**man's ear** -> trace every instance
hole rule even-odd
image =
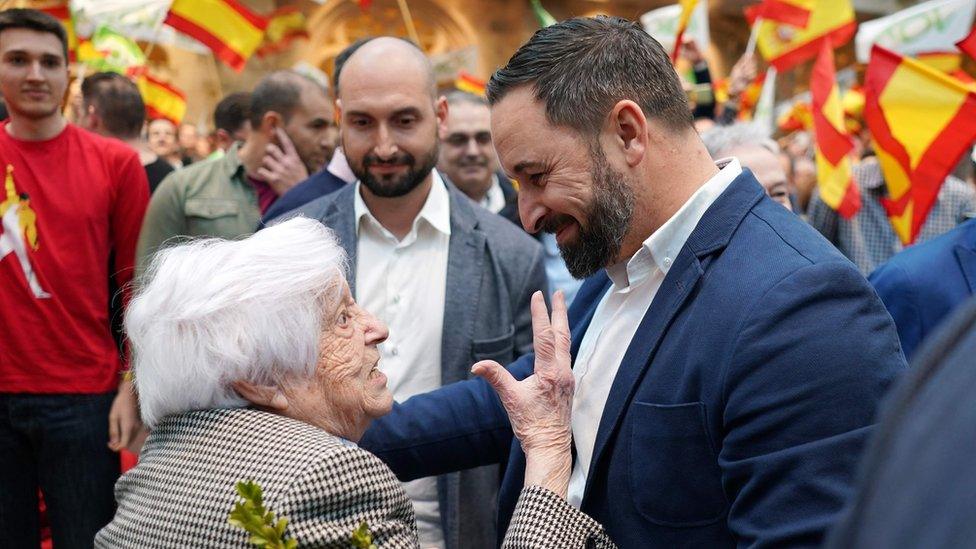
[[[614,145],[618,147],[620,152],[630,168],[636,166],[643,160],[647,150],[649,137],[648,132],[650,128],[647,120],[640,106],[629,100],[620,100],[612,109],[609,118],[609,131]]]
[[[261,408],[272,410],[278,412],[286,410],[289,406],[288,400],[278,387],[265,385],[259,385],[243,380],[239,380],[231,383],[231,385],[240,396],[251,403]]]
[[[278,112],[272,111],[268,111],[261,117],[261,126],[258,130],[265,138],[272,140],[276,138],[276,129],[279,128],[284,129],[284,121],[282,117]]]
[[[447,99],[443,96],[442,96],[437,99],[434,106],[435,108],[435,115],[436,115],[439,129],[443,127],[446,134],[446,127],[449,108],[448,107]]]
[[[91,131],[96,131],[101,124],[100,118],[97,113],[94,105],[88,105],[86,111],[84,115],[87,120],[88,129]]]

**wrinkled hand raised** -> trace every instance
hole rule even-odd
[[[473,365],[472,372],[488,381],[496,391],[510,419],[515,436],[519,439],[526,456],[525,484],[543,486],[565,497],[569,479],[571,463],[571,419],[574,379],[571,368],[570,335],[564,295],[558,291],[554,297],[552,316],[550,320],[542,293],[537,291],[532,298],[531,307],[535,356],[535,373],[522,381],[516,381],[506,369],[495,361],[483,361]]]

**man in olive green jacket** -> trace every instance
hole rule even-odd
[[[292,71],[278,71],[267,76],[259,82],[252,93],[250,119],[252,131],[245,141],[234,144],[223,157],[196,163],[172,173],[163,180],[153,195],[141,229],[137,250],[137,276],[143,273],[153,254],[162,246],[194,237],[238,238],[254,233],[263,211],[290,188],[321,168],[326,163],[332,107],[324,90],[312,81]]]

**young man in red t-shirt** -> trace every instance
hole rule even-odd
[[[59,111],[68,81],[65,31],[55,19],[38,11],[14,9],[0,12],[0,88],[11,118],[0,126],[0,175],[4,180],[0,195],[0,460],[0,547],[38,547],[37,488],[44,492],[55,547],[92,547],[94,534],[114,516],[113,485],[120,471],[116,451],[125,446],[140,427],[130,376],[119,376],[123,365],[109,328],[109,276],[123,289],[132,278],[136,240],[148,200],[147,179],[136,152],[120,142],[91,134],[67,123]]]

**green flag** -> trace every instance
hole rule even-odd
[[[129,68],[145,66],[146,58],[140,47],[131,39],[107,26],[103,25],[97,28],[89,40],[82,43],[79,47],[79,61],[85,64],[95,71],[107,71],[125,73]]]
[[[540,0],[529,0],[534,14],[539,22],[540,26],[544,28],[557,23],[555,19],[542,5]]]

